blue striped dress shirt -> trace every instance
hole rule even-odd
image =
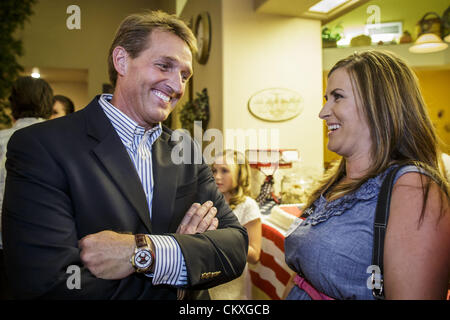
[[[134,165],[140,179],[145,192],[149,209],[150,219],[152,216],[152,201],[154,185],[152,167],[152,145],[160,136],[162,132],[162,128],[160,123],[147,131],[110,103],[112,96],[111,94],[102,94],[99,100],[99,103],[118,134],[128,153]],[[172,236],[152,235],[148,235],[154,244],[156,260],[152,283],[155,285],[160,284],[166,284],[176,286],[183,286],[188,283],[186,265],[180,248],[176,240]]]

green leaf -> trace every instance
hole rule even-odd
[[[202,121],[202,127],[205,128],[207,127],[209,120],[209,98],[205,87],[200,93],[196,92],[196,98],[191,101],[187,101],[183,106],[179,114],[181,124],[183,128],[188,130],[191,134],[193,136],[194,121]]]
[[[0,126],[6,125],[10,125],[10,119],[5,112],[6,100],[9,95],[11,87],[21,71],[23,71],[23,67],[18,63],[17,58],[23,54],[23,49],[22,40],[14,38],[14,34],[18,28],[23,28],[25,23],[33,13],[32,6],[38,1],[34,0],[1,0],[0,3],[0,85]]]

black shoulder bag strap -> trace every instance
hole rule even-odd
[[[405,166],[410,164],[400,165],[389,172],[385,178],[382,184],[378,198],[374,222],[374,237],[372,261],[372,270],[371,283],[373,296],[377,299],[384,299],[383,272],[383,264],[384,242],[385,235],[388,222],[391,197],[394,179],[398,171]]]

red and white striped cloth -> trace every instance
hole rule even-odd
[[[280,300],[282,297],[289,280],[294,273],[285,263],[284,245],[285,231],[282,229],[272,224],[263,217],[262,226],[262,243],[260,261],[256,264],[249,264],[249,271],[252,284],[263,292],[272,300]]]

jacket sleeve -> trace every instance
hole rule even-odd
[[[98,279],[82,266],[78,246],[78,239],[72,203],[69,194],[69,186],[63,171],[55,160],[32,131],[24,129],[16,132],[9,141],[6,162],[7,174],[3,206],[3,238],[6,270],[14,296],[20,299],[47,298],[68,299],[107,299],[115,295],[121,281],[109,281]],[[81,289],[74,288],[76,273],[79,269]]]
[[[180,246],[185,259],[188,272],[189,284],[189,289],[206,289],[234,279],[241,275],[245,267],[246,263],[248,247],[248,236],[245,228],[239,224],[238,220],[228,205],[225,201],[223,196],[217,188],[210,168],[204,163],[199,165],[198,178],[198,194],[201,203],[211,199],[218,211],[216,216],[219,221],[218,229],[192,235],[187,235],[173,234]]]

